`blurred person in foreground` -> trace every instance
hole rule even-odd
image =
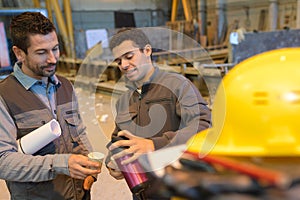
[[[12,199],[17,200],[25,199],[40,200],[48,199],[59,200],[73,200],[90,199],[90,182],[101,170],[99,164],[88,160],[87,154],[92,151],[92,147],[87,137],[84,126],[79,114],[78,105],[73,87],[67,79],[55,74],[58,61],[60,55],[58,38],[55,27],[51,21],[39,12],[25,12],[12,18],[10,29],[13,45],[12,49],[17,59],[14,68],[14,72],[0,82],[0,116],[1,120],[0,129],[0,178],[5,180]],[[48,122],[55,118],[59,123],[62,131],[59,137],[32,155],[27,155],[19,152],[17,140]]]
[[[125,82],[128,89],[118,100],[116,104],[116,116],[115,121],[116,127],[111,137],[120,136],[127,138],[127,140],[121,140],[108,147],[110,151],[122,146],[128,148],[121,152],[112,156],[107,156],[106,163],[111,175],[118,180],[123,178],[122,172],[118,170],[111,158],[116,159],[128,154],[132,156],[128,159],[124,160],[122,164],[126,164],[132,162],[137,159],[140,155],[170,146],[185,144],[189,138],[200,131],[210,127],[211,119],[211,112],[199,91],[191,81],[179,74],[163,71],[153,64],[151,56],[152,54],[152,48],[149,40],[145,33],[140,29],[127,29],[121,30],[112,37],[110,41],[110,48],[113,54],[114,60],[125,77]]]

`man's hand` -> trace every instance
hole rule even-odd
[[[70,175],[72,178],[81,179],[85,179],[88,175],[92,175],[99,174],[101,171],[100,167],[101,167],[99,163],[97,162],[90,161],[87,156],[72,154],[74,155],[71,155],[68,161],[68,164]]]
[[[141,137],[135,136],[127,130],[123,130],[123,131],[118,132],[118,136],[124,136],[129,139],[127,140],[120,140],[116,142],[113,143],[109,148],[109,150],[112,150],[116,148],[124,146],[128,147],[128,148],[112,156],[115,160],[126,155],[131,155],[131,157],[127,159],[122,161],[122,164],[127,164],[134,161],[135,160],[142,154],[154,151],[154,145],[152,140],[143,138]]]
[[[110,175],[116,179],[119,180],[124,178],[123,174],[122,173],[118,168],[114,162],[113,161],[109,161],[107,165],[106,166],[109,171]]]

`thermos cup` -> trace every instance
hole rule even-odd
[[[145,172],[143,168],[137,160],[127,164],[121,164],[122,161],[127,159],[132,155],[126,155],[124,156],[114,160],[122,173],[132,193],[138,195],[142,196],[141,195],[147,186],[148,185],[147,183],[148,179]],[[110,143],[108,143],[107,148],[115,142],[121,140],[128,139],[125,137],[113,137]],[[129,147],[120,147],[112,150],[112,154],[115,154],[120,152],[128,148]]]

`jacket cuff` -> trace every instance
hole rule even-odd
[[[57,174],[64,174],[70,176],[70,174],[68,166],[68,162],[69,158],[71,155],[72,154],[58,154],[53,157],[53,162],[51,167],[51,171],[52,171]]]

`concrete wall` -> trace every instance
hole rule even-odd
[[[101,10],[93,10],[88,11],[82,10],[75,10],[72,14],[74,30],[74,34],[76,45],[76,53],[78,58],[83,58],[87,49],[86,36],[86,31],[90,29],[106,29],[110,37],[115,28],[114,15],[114,11],[112,10],[101,11]],[[166,18],[165,13],[161,10],[129,10],[125,12],[130,12],[134,14],[135,22],[137,27],[152,27],[161,26],[165,25]]]
[[[87,50],[86,35],[86,31],[90,29],[106,29],[110,37],[111,32],[115,29],[114,12],[117,11],[121,11],[133,13],[135,21],[137,27],[150,27],[161,26],[165,25],[165,22],[169,20],[169,16],[171,5],[171,0],[165,0],[161,1],[155,0],[146,0],[142,1],[138,0],[84,0],[86,1],[78,0],[71,0],[72,16],[73,20],[75,44],[76,48],[76,58],[84,58]],[[60,1],[61,8],[63,9],[62,1]]]

